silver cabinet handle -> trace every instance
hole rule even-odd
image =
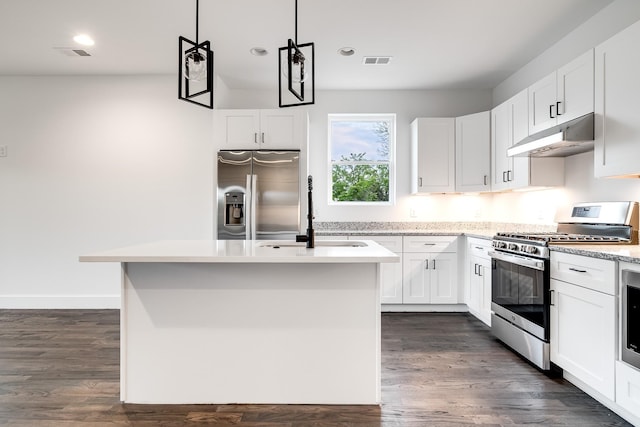
[[[422,177],[419,177],[418,180],[418,186],[421,187],[422,187],[423,183],[422,181]]]
[[[513,171],[509,170],[507,172],[507,181],[509,182],[513,180],[512,176],[512,172]]]
[[[573,267],[569,267],[569,270],[576,272],[582,273],[586,273],[588,271],[579,269]]]
[[[550,304],[551,306],[555,306],[554,299],[555,290],[550,290]]]
[[[435,271],[436,267],[436,261],[437,260],[433,259],[433,265],[432,267]]]
[[[474,264],[474,274],[477,275],[478,275],[478,269],[479,265],[478,264]]]
[[[265,134],[263,131],[261,134],[261,143],[263,143],[264,145],[265,139]]]
[[[556,116],[563,115],[560,112],[560,107],[561,101],[557,101],[559,102],[556,102]]]
[[[503,171],[502,175],[503,179],[503,182],[507,182],[506,176],[507,172],[508,171]]]
[[[483,180],[485,186],[487,185],[487,181],[488,179],[487,175],[484,175]]]
[[[258,143],[257,136],[257,132],[254,132],[254,143],[256,144]]]
[[[478,265],[478,276],[482,277],[482,266],[480,265]]]
[[[427,258],[425,261],[425,269],[428,270],[429,268],[429,261]]]
[[[435,243],[425,243],[422,245],[427,246],[434,246],[437,244]]]

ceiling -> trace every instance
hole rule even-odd
[[[298,25],[298,42],[315,42],[317,89],[409,89],[492,88],[600,10],[613,0],[299,0]],[[177,72],[178,35],[195,40],[195,0],[1,0],[0,8],[0,75],[133,74],[169,74]],[[200,40],[211,40],[215,56],[215,71],[231,89],[265,89],[277,87],[278,48],[294,37],[294,0],[200,0]],[[97,41],[93,47],[84,48],[75,45],[71,37],[80,32],[87,32]],[[363,56],[392,56],[390,65],[362,65]],[[63,48],[82,48],[91,53],[90,57],[66,56]],[[263,47],[270,53],[262,58],[249,54],[251,47]],[[336,52],[343,47],[353,47],[356,53],[348,58]]]

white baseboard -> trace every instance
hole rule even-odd
[[[0,309],[120,309],[120,295],[0,295]]]
[[[381,304],[381,312],[468,312],[468,308],[466,304]]]

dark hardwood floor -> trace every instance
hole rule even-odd
[[[250,427],[401,426],[454,426],[477,425],[621,426],[630,425],[566,381],[545,376],[494,340],[486,326],[468,314],[385,314],[382,319],[382,406],[250,405],[128,405],[119,403],[119,312],[114,310],[0,310],[0,426],[168,426],[209,425]]]

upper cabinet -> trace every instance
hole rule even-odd
[[[596,177],[638,177],[640,172],[640,104],[637,100],[640,96],[640,35],[640,23],[639,21],[595,48],[595,129],[594,172]]]
[[[214,137],[218,148],[223,149],[301,149],[306,144],[307,136],[307,116],[305,110],[295,109],[243,110],[214,110]]]
[[[534,134],[540,131],[576,118],[594,111],[594,51],[590,50],[579,57],[532,85],[528,89],[529,104],[528,119],[529,134]]]
[[[494,108],[491,112],[491,148],[493,157],[491,186],[493,191],[520,189],[528,187],[543,187],[564,185],[564,158],[546,158],[512,157],[507,156],[507,149],[527,136],[529,132],[528,123],[528,91],[525,89],[510,99]]]
[[[487,191],[491,189],[490,127],[491,120],[490,111],[478,113],[455,118],[455,152],[456,164],[455,169],[456,173],[455,188],[457,192],[475,191]]]
[[[455,118],[417,118],[411,124],[411,153],[412,165],[411,169],[412,185],[412,193],[429,193],[433,192],[442,193],[455,191]]]

